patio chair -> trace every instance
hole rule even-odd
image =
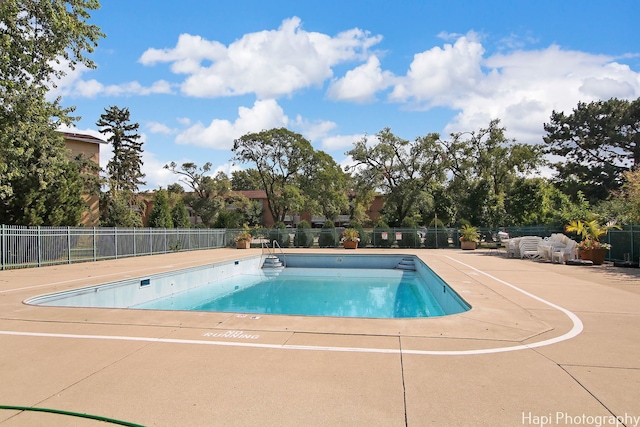
[[[517,238],[510,238],[506,243],[506,252],[507,257],[520,258],[520,252],[519,245],[520,237],[515,237]]]
[[[565,263],[569,260],[573,260],[577,259],[577,243],[573,240],[569,238],[567,245],[554,251],[551,260],[553,264],[557,259],[559,263]]]
[[[489,249],[490,250],[486,253],[490,255],[493,253],[499,254],[499,250],[502,244],[499,237],[497,235],[488,233],[487,234],[484,240],[485,246],[485,247]]]
[[[542,238],[538,236],[525,236],[520,239],[519,244],[520,254],[520,258],[537,259],[541,257],[538,248],[539,243],[542,241]]]
[[[561,233],[554,233],[549,237],[545,238],[539,243],[538,247],[538,251],[541,259],[548,261],[552,261],[553,253],[558,251],[563,248],[567,246],[569,239],[568,237]]]

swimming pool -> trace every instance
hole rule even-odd
[[[392,255],[315,255],[291,254],[283,255],[287,267],[282,269],[262,269],[264,257],[258,256],[132,279],[37,297],[26,302],[30,304],[53,306],[128,308],[141,309],[207,311],[241,313],[380,318],[411,318],[434,317],[458,313],[469,310],[470,306],[422,261],[414,256]]]

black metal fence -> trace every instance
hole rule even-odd
[[[421,228],[417,229],[395,228],[382,229],[368,228],[362,230],[358,247],[363,248],[408,248],[443,249],[460,247],[459,239],[460,235],[458,228]],[[252,244],[256,246],[276,240],[282,248],[291,247],[341,247],[341,233],[344,228],[326,229],[310,228],[312,229],[255,229],[250,231],[253,236]],[[629,225],[620,230],[611,230],[601,241],[611,244],[613,248],[608,252],[607,260],[627,260],[637,261],[640,254],[640,226]],[[481,239],[480,247],[485,243],[492,243],[498,232],[506,232],[511,237],[533,236],[548,237],[555,233],[565,233],[563,227],[540,225],[532,226],[488,228],[484,227],[479,228]],[[234,238],[241,230],[232,230],[227,231],[227,241],[230,245],[234,243]],[[578,236],[569,236],[578,241]]]
[[[228,247],[235,245],[235,237],[242,230],[224,229],[91,228],[75,227],[29,227],[0,225],[0,266],[1,270],[110,259],[182,251]],[[362,229],[358,248],[414,248],[437,249],[460,248],[458,228],[423,228],[415,229],[399,228],[377,229]],[[253,245],[259,247],[276,239],[281,247],[340,247],[342,228],[330,229],[251,229]],[[613,245],[607,256],[608,260],[628,260],[637,262],[640,254],[640,225],[629,225],[620,230],[612,230],[601,240]],[[563,233],[562,228],[546,226],[522,227],[479,228],[482,240],[488,243],[500,230],[509,233],[510,237],[531,236],[547,237],[554,233]]]

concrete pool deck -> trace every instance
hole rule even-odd
[[[89,414],[150,426],[283,426],[568,425],[640,425],[640,269],[557,265],[488,255],[486,251],[358,249],[357,254],[398,253],[418,255],[474,307],[466,313],[432,319],[358,319],[217,313],[42,307],[24,305],[23,300],[39,295],[258,254],[260,250],[220,249],[0,272],[0,406],[47,408]],[[97,421],[47,413],[0,409],[0,426],[81,426],[106,425]],[[350,251],[322,249],[317,253],[354,253]]]

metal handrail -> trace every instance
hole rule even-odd
[[[277,240],[273,240],[272,244],[273,246],[274,251],[276,247],[277,246],[281,253],[283,257],[283,264],[286,269],[286,253],[285,255]]]
[[[262,241],[261,244],[261,256],[264,255],[264,250],[266,247],[268,255],[272,255],[272,254],[270,250],[268,242]]]
[[[267,251],[267,254],[270,255],[275,256],[275,248],[277,247],[282,255],[283,259],[283,266],[286,267],[286,255],[282,250],[277,240],[273,240],[272,242],[272,246],[274,251],[272,251],[268,241],[266,242],[263,241],[261,244],[261,256],[265,255],[264,254],[264,249],[268,250]]]

